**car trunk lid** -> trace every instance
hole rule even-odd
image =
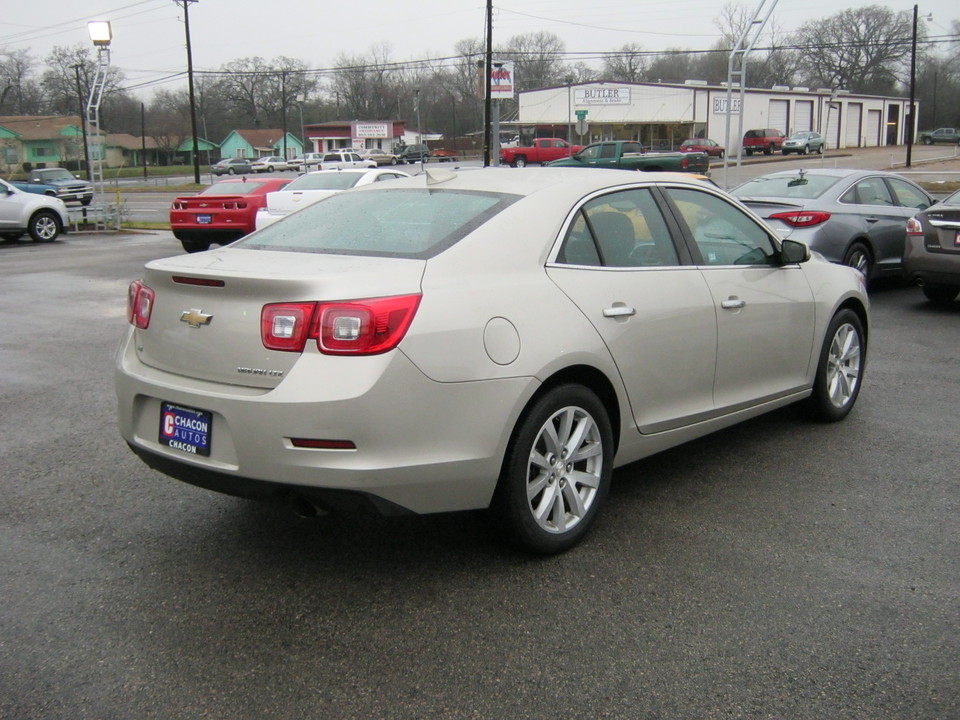
[[[266,304],[371,298],[419,292],[425,261],[404,259],[232,249],[157,260],[147,264],[143,281],[156,293],[149,328],[137,331],[137,355],[147,366],[199,380],[258,388],[274,388],[295,364],[301,353],[266,350],[261,339],[261,311]],[[308,341],[307,351],[317,351],[314,341]]]

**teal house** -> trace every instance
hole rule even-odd
[[[303,143],[291,133],[284,134],[281,129],[253,129],[251,130],[232,130],[220,144],[220,157],[225,158],[254,158],[276,155],[290,159],[303,153]]]

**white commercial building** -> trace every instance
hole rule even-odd
[[[802,130],[815,130],[825,135],[829,149],[896,145],[906,143],[906,123],[909,117],[909,100],[905,98],[857,95],[841,90],[776,87],[772,89],[746,89],[741,107],[739,92],[732,92],[731,114],[727,114],[728,88],[692,81],[682,84],[632,83],[593,83],[568,85],[521,92],[519,96],[519,119],[516,123],[524,139],[548,135],[567,138],[578,145],[603,140],[635,140],[657,149],[673,149],[688,137],[707,137],[727,146],[728,155],[735,155],[740,145],[740,111],[743,115],[742,129],[775,128],[786,134]]]

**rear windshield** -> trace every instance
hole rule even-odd
[[[335,190],[347,189],[353,187],[362,177],[362,173],[323,173],[310,173],[302,176],[287,185],[284,189],[285,191],[326,189]]]
[[[242,182],[231,182],[223,181],[221,182],[212,184],[200,192],[201,195],[243,195],[250,194],[256,191],[263,183],[254,181]]]
[[[504,194],[419,188],[413,189],[347,192],[333,196],[292,214],[280,221],[236,243],[231,247],[284,251],[417,258],[430,258],[451,246],[517,200],[518,196]]]
[[[829,188],[838,182],[842,178],[834,176],[803,174],[758,177],[745,183],[730,191],[733,196],[740,198],[793,198],[812,199],[820,196]]]

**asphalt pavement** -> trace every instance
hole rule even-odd
[[[960,393],[960,301],[943,310],[927,304],[917,289],[893,283],[875,287],[868,367],[858,405],[844,423],[814,424],[788,408],[620,469],[595,532],[572,552],[542,560],[519,555],[497,543],[482,512],[389,520],[332,516],[308,521],[276,508],[218,495],[157,475],[131,455],[116,431],[112,380],[113,352],[125,327],[126,287],[149,259],[181,252],[170,232],[67,236],[56,244],[0,243],[0,362],[0,483],[0,717],[6,720],[315,718],[337,720],[614,718],[618,720],[949,720],[960,717],[960,446],[955,439]]]

